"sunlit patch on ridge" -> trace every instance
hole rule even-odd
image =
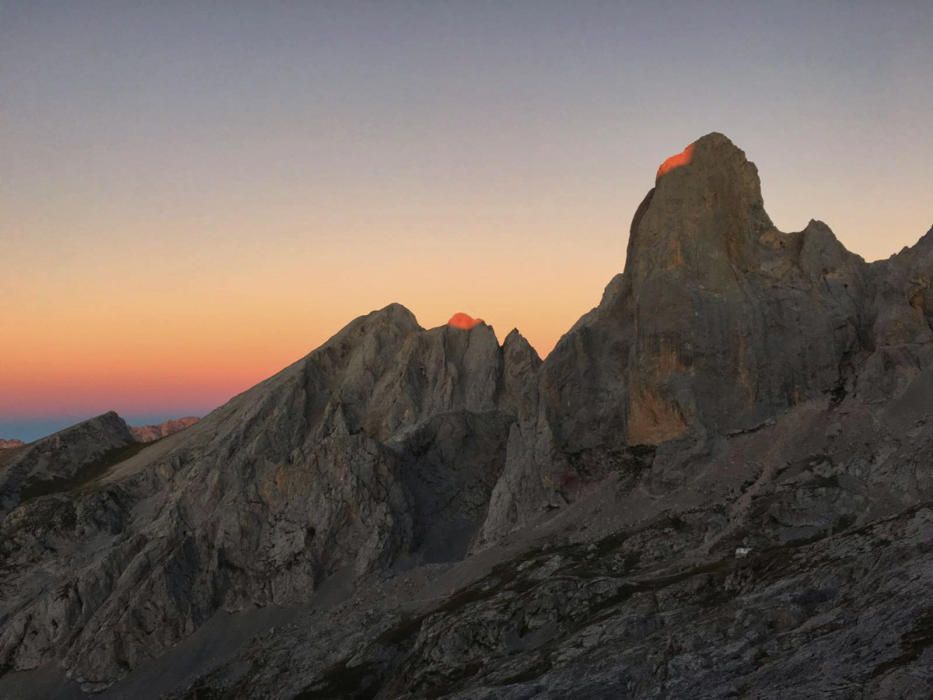
[[[660,179],[664,175],[672,170],[690,163],[693,153],[693,144],[690,144],[681,152],[667,158],[658,169],[656,179]]]
[[[448,325],[455,328],[467,330],[472,328],[478,324],[483,323],[483,319],[479,318],[474,318],[467,314],[462,312],[457,312],[448,320]]]

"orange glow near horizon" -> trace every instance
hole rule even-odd
[[[630,223],[647,192],[678,167],[668,186],[700,166],[703,133],[722,132],[747,154],[762,175],[764,206],[779,231],[801,231],[812,217],[826,222],[848,250],[875,261],[916,243],[932,224],[933,161],[917,155],[932,152],[929,40],[924,11],[904,3],[852,14],[842,32],[837,11],[773,10],[781,25],[800,30],[793,59],[764,66],[734,59],[754,44],[761,56],[784,55],[786,42],[758,12],[683,2],[672,24],[669,9],[612,2],[523,12],[506,3],[462,3],[430,8],[364,4],[277,3],[275,11],[252,4],[135,3],[118,11],[105,3],[22,3],[0,26],[0,85],[3,91],[0,136],[0,436],[22,418],[93,415],[112,409],[123,415],[200,415],[301,359],[358,317],[399,302],[426,328],[445,329],[454,310],[479,312],[501,343],[516,328],[544,359],[568,330],[600,301],[607,283],[624,270]],[[899,37],[897,43],[874,41],[880,21]],[[813,107],[804,111],[784,95],[789,87]],[[851,80],[839,81],[838,61],[852,65]],[[665,161],[679,142],[688,147]]]
[[[6,332],[0,351],[0,418],[95,415],[111,409],[123,414],[202,415],[310,353],[355,318],[397,301],[412,311],[424,329],[458,322],[451,309],[482,310],[483,322],[493,327],[500,342],[516,327],[544,359],[568,329],[600,299],[606,284],[625,266],[626,226],[649,185],[639,175],[603,188],[584,180],[598,195],[564,195],[566,178],[557,179],[558,189],[532,189],[524,195],[535,206],[513,207],[495,198],[518,187],[498,187],[484,200],[476,197],[426,206],[419,198],[376,192],[370,200],[332,202],[242,197],[198,218],[169,211],[133,218],[100,202],[84,215],[24,204],[0,222],[5,267],[0,283],[0,323]],[[917,231],[913,239],[872,238],[875,255],[911,244],[926,230],[910,218],[925,215],[907,206],[906,197],[892,228]],[[816,206],[775,216],[781,230],[801,230]],[[867,239],[842,237],[846,229],[832,225],[847,246]],[[647,155],[642,167],[653,167],[656,157]]]
[[[667,158],[660,166],[657,171],[656,180],[660,178],[672,170],[683,166],[691,162],[694,148],[693,144],[690,144],[681,152]]]
[[[289,257],[279,254],[264,262],[258,254],[234,264],[254,275],[228,276],[232,261],[225,258],[203,265],[200,275],[191,275],[185,266],[174,275],[172,254],[158,265],[126,265],[121,251],[97,251],[106,262],[64,259],[43,294],[26,294],[35,288],[26,277],[26,264],[8,270],[14,294],[2,320],[9,333],[0,352],[0,421],[55,416],[93,416],[112,409],[123,415],[203,415],[315,350],[355,318],[397,301],[412,310],[423,329],[449,325],[464,330],[483,322],[493,326],[500,342],[516,326],[543,356],[592,303],[620,263],[606,261],[603,270],[576,281],[578,288],[545,306],[539,300],[559,268],[540,251],[526,254],[530,269],[522,279],[510,274],[510,258],[492,259],[496,242],[474,242],[474,250],[464,250],[462,272],[453,274],[438,252],[397,247],[402,237],[394,232],[369,246],[380,253],[354,264],[352,276],[320,247]],[[484,309],[483,319],[451,313],[466,298]],[[581,263],[580,269],[593,269],[600,261]],[[310,259],[315,274],[307,274]]]
[[[456,312],[448,321],[448,325],[455,328],[466,330],[468,330],[483,322],[483,319],[479,318],[474,318],[467,314],[462,312]]]
[[[431,205],[405,191],[378,190],[365,199],[320,200],[302,190],[300,201],[259,189],[257,196],[218,200],[199,214],[168,209],[138,213],[89,196],[74,199],[85,209],[49,208],[28,200],[3,210],[0,221],[5,273],[0,278],[0,324],[7,331],[0,352],[0,418],[95,415],[111,409],[123,414],[202,415],[305,356],[357,317],[397,301],[412,311],[423,328],[462,324],[450,316],[452,308],[482,310],[483,322],[493,327],[500,342],[516,327],[543,359],[565,332],[600,299],[606,284],[625,266],[626,226],[649,185],[641,175],[655,164],[656,155],[646,154],[642,165],[611,186],[601,186],[609,177],[580,181],[595,194],[568,191],[565,176],[523,191],[526,181],[494,181],[486,192],[435,200]],[[924,215],[906,205],[906,196],[894,228],[918,231],[913,240],[882,238],[872,243],[878,254],[915,241],[924,230],[908,217]],[[774,217],[782,230],[800,230],[808,219],[801,212]]]

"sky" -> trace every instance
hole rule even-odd
[[[726,133],[758,165],[767,210],[780,230],[801,230],[812,217],[826,221],[846,247],[873,261],[914,243],[933,222],[933,2],[841,2],[484,2],[53,2],[0,2],[0,437],[33,438],[112,408],[138,422],[187,414],[201,415],[315,348],[358,315],[397,301],[411,309],[425,328],[440,325],[459,310],[487,320],[502,338],[516,326],[544,356],[578,317],[597,304],[607,281],[623,268],[630,220],[664,159],[711,130]]]

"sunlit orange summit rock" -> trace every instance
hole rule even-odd
[[[484,322],[482,318],[474,318],[467,314],[462,312],[457,312],[448,320],[448,325],[457,328],[466,330],[470,329],[479,324]]]
[[[660,178],[672,170],[690,163],[693,155],[693,144],[689,144],[683,151],[668,158],[662,163],[657,172],[656,180]]]

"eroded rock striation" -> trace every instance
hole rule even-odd
[[[0,471],[4,511],[0,531],[0,692],[20,696],[396,698],[661,697],[920,697],[933,681],[933,286],[933,232],[890,259],[870,264],[845,250],[826,225],[813,220],[802,232],[780,233],[765,213],[756,167],[724,135],[709,134],[666,163],[633,219],[625,268],[543,362],[517,330],[500,342],[483,321],[425,329],[399,304],[357,319],[312,353],[185,430],[141,446],[113,413],[55,436],[55,450],[19,451]]]

